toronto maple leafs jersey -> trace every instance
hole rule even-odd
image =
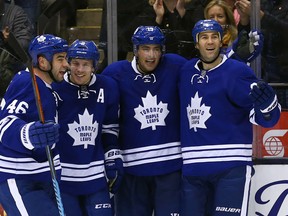
[[[51,176],[49,166],[46,155],[45,148],[30,150],[24,147],[23,143],[26,143],[20,133],[22,127],[26,124],[34,121],[38,121],[39,117],[34,94],[30,73],[26,71],[20,71],[13,78],[1,102],[0,120],[0,182],[12,178],[30,179],[44,181],[51,181]],[[36,76],[39,91],[45,120],[51,120],[56,121],[56,101],[50,85],[49,85]],[[60,164],[59,157],[54,144],[52,152],[54,159],[55,170],[57,171],[58,176],[60,176]]]
[[[59,84],[53,85],[53,89],[57,91],[59,99],[58,109],[60,129],[60,138],[57,144],[60,154],[62,170],[60,186],[62,191],[78,195],[93,193],[107,185],[107,182],[104,173],[104,150],[109,148],[118,146],[118,138],[119,126],[118,122],[119,108],[119,93],[117,83],[111,78],[100,75],[93,75],[89,86],[79,86],[69,82],[67,72],[64,77],[64,81]]]
[[[252,102],[249,96],[251,90],[250,85],[258,81],[253,72],[248,66],[235,60],[224,57],[221,64],[207,71],[199,69],[200,64],[198,59],[191,60],[184,65],[181,71],[179,87],[181,106],[181,140],[183,160],[183,175],[194,176],[217,173],[235,166],[251,164],[252,156],[252,124],[249,122],[255,122],[263,126],[268,127],[272,126],[277,122],[280,111],[279,107],[272,111],[270,121],[266,121],[261,113],[254,111]]]
[[[179,122],[179,100],[177,86],[177,81],[179,74],[179,69],[187,60],[175,54],[167,54],[162,56],[160,63],[153,73],[144,75],[139,72],[136,67],[136,58],[131,62],[125,60],[113,63],[101,73],[113,77],[118,83],[120,90],[120,131],[119,136],[123,159],[125,172],[139,176],[148,176],[159,175],[169,173],[177,170],[181,170],[182,162],[181,158]]]

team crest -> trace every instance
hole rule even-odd
[[[79,122],[78,124],[75,120],[73,123],[69,124],[68,125],[69,128],[68,133],[74,140],[73,146],[79,146],[83,145],[84,149],[88,149],[88,145],[95,145],[95,139],[98,133],[98,123],[97,121],[93,122],[93,115],[94,114],[90,115],[86,108],[83,114],[83,115],[78,114]]]
[[[135,113],[134,118],[138,120],[141,124],[141,129],[144,129],[150,127],[153,129],[151,130],[156,130],[156,126],[165,126],[165,119],[169,112],[167,108],[167,103],[163,103],[160,101],[158,105],[157,102],[157,94],[156,96],[152,96],[150,92],[148,91],[146,95],[146,97],[142,98],[143,106],[139,105],[138,107],[134,109]]]
[[[42,35],[36,39],[38,40],[36,41],[40,42],[44,42],[46,39],[47,38],[43,35]]]
[[[210,107],[204,105],[203,103],[201,106],[202,96],[200,99],[197,91],[194,97],[195,98],[191,97],[191,106],[189,103],[188,105],[186,109],[187,109],[187,115],[189,123],[189,128],[191,129],[193,128],[195,132],[197,132],[197,128],[201,128],[205,129],[207,128],[205,124],[205,123],[210,117],[211,116],[210,111]]]

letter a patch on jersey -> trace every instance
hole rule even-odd
[[[152,96],[150,92],[148,91],[145,98],[142,97],[143,106],[139,105],[138,107],[134,109],[135,113],[134,118],[138,120],[141,124],[141,129],[144,129],[150,127],[153,129],[151,130],[156,130],[156,126],[166,126],[165,121],[164,121],[169,112],[167,108],[168,104],[167,103],[163,103],[160,101],[158,105],[157,102],[157,94],[156,96]]]

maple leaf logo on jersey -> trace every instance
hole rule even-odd
[[[38,40],[36,41],[40,42],[44,42],[46,39],[47,38],[43,35],[42,35],[36,39]]]
[[[197,91],[194,97],[195,98],[191,97],[191,107],[188,103],[187,110],[187,115],[189,123],[189,129],[194,128],[194,131],[197,132],[197,128],[201,128],[205,129],[207,128],[205,124],[205,123],[210,117],[211,116],[210,111],[210,107],[204,105],[203,103],[201,106],[202,96],[200,99]]]
[[[74,140],[73,146],[79,146],[83,145],[84,149],[88,149],[88,145],[95,145],[95,139],[98,133],[98,125],[97,121],[93,122],[93,113],[91,116],[88,112],[86,108],[83,114],[83,115],[78,114],[79,119],[79,123],[78,124],[75,120],[73,123],[69,124],[68,125],[69,128],[68,133]]]
[[[141,129],[144,129],[150,127],[153,129],[151,130],[156,130],[156,126],[166,126],[165,121],[164,121],[169,112],[167,108],[167,103],[163,103],[160,101],[158,105],[157,102],[157,94],[156,96],[152,96],[150,92],[148,91],[145,98],[142,97],[143,106],[139,105],[138,107],[134,109],[135,113],[134,118],[138,120],[141,124]]]

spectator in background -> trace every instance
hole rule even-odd
[[[205,19],[213,19],[217,21],[222,27],[224,32],[223,31],[222,45],[222,49],[231,46],[232,44],[236,39],[238,35],[238,32],[232,10],[229,6],[225,0],[213,0],[211,1],[210,1],[206,7],[205,6],[204,13]]]
[[[171,27],[175,29],[176,28],[186,28],[183,26],[181,26],[181,24],[185,24],[178,21],[177,20],[183,21],[182,20],[186,14],[185,3],[191,0],[166,0],[168,1],[162,0],[149,0],[150,5],[152,5],[156,16],[155,21],[159,27],[163,29]]]
[[[221,52],[225,54],[229,57],[231,57],[244,62],[250,62],[257,57],[260,53],[262,49],[263,42],[263,38],[262,34],[258,31],[254,31],[254,32],[248,35],[248,32],[242,31],[238,36],[238,32],[237,28],[231,7],[227,4],[226,0],[212,0],[207,5],[204,10],[204,15],[206,19],[211,19],[215,20],[222,26],[223,30],[223,34]]]
[[[162,29],[166,37],[166,53],[176,53],[189,59],[198,55],[197,51],[194,46],[193,40],[191,34],[192,28],[197,21],[204,18],[217,20],[222,26],[224,30],[223,46],[222,49],[225,52],[227,48],[231,49],[232,43],[237,39],[238,33],[234,15],[233,14],[233,3],[230,1],[221,0],[203,1],[198,0],[194,1],[188,0],[150,0],[149,3],[154,7],[149,7],[144,11],[142,17],[146,19],[138,22],[139,23],[145,23],[151,25],[156,25]],[[246,61],[247,58],[240,57],[239,59]],[[245,42],[249,43],[248,36]]]
[[[288,82],[288,48],[287,50],[288,44],[287,36],[288,34],[288,0],[276,0],[272,1],[268,0],[261,0],[261,9],[260,13],[261,25],[261,29],[264,35],[264,45],[262,53],[262,74],[264,79],[268,82]],[[250,1],[246,0],[240,0],[236,2],[236,6],[241,15],[240,23],[238,27],[239,30],[244,29],[242,28],[250,29],[250,25],[251,5]]]
[[[27,15],[22,8],[13,4],[8,4],[3,1],[5,0],[0,0],[0,12],[1,10],[0,19],[0,25],[1,29],[0,36],[0,81],[0,98],[2,98],[14,74],[20,70],[25,69],[26,66],[20,61],[17,54],[17,50],[13,50],[13,48],[9,42],[9,33],[12,32],[17,40],[26,52],[30,42],[33,36],[33,27]]]
[[[37,32],[37,22],[38,18],[41,13],[41,1],[37,0],[14,0],[15,5],[17,5],[19,6],[25,11],[29,18],[33,27],[34,32],[33,36],[36,36]]]
[[[232,10],[236,25],[237,26],[240,21],[240,15],[237,9],[235,4],[236,2],[236,0],[225,0],[227,4],[231,9]]]
[[[155,25],[159,27],[163,32],[165,34],[166,40],[165,44],[167,53],[176,53],[181,55],[187,58],[192,58],[192,51],[194,47],[192,38],[190,25],[192,17],[190,13],[186,13],[186,5],[192,0],[149,0],[149,3],[152,7],[147,8],[147,13],[146,15],[148,19],[152,19],[150,25]]]

